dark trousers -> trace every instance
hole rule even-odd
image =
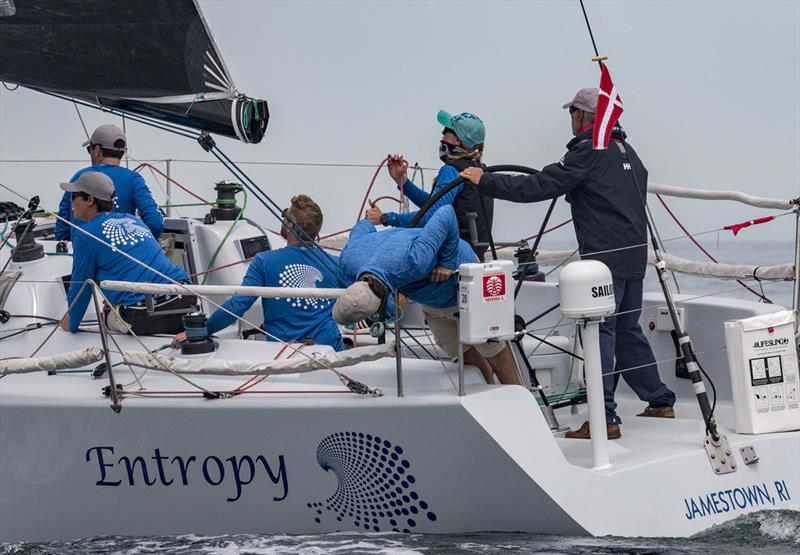
[[[154,313],[148,314],[145,306],[137,306],[119,307],[119,311],[124,321],[130,325],[133,333],[140,335],[168,334],[173,335],[183,331],[182,316],[191,309],[197,310],[197,297],[192,295],[173,296],[166,300],[154,299]],[[177,313],[161,314],[168,311],[181,311]]]
[[[607,318],[600,325],[600,343],[607,423],[621,423],[620,417],[616,413],[615,390],[620,376],[626,382],[641,400],[648,402],[649,406],[656,407],[672,406],[675,401],[675,395],[662,381],[659,375],[653,352],[639,325],[639,317],[641,312],[643,288],[643,280],[629,280],[613,278],[613,282],[617,313],[626,313]]]

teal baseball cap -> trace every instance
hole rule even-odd
[[[469,149],[473,149],[476,145],[484,143],[485,137],[485,128],[481,119],[473,114],[465,112],[453,116],[448,112],[444,110],[440,110],[437,115],[437,121],[445,127],[453,130],[461,142]]]

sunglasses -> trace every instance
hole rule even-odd
[[[579,109],[574,106],[570,106],[569,109],[569,113],[572,114],[580,110]]]
[[[82,192],[72,192],[71,195],[71,199],[74,200],[78,198],[80,198],[84,200],[88,200],[89,196],[91,196],[86,193]]]

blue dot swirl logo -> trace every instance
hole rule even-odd
[[[324,519],[335,519],[336,525],[350,529],[350,522],[357,529],[377,532],[386,531],[410,533],[423,521],[436,522],[437,516],[416,490],[416,479],[412,472],[411,462],[404,456],[404,449],[383,438],[366,433],[349,431],[332,434],[322,440],[317,449],[317,461],[325,471],[331,471],[337,476],[338,484],[334,493],[323,502],[308,503],[307,507],[315,512],[315,522],[321,524]]]

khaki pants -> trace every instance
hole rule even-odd
[[[425,305],[421,305],[427,321],[436,342],[450,357],[458,356],[459,333],[458,326],[459,322],[458,315],[459,310],[458,306],[443,308],[436,308]],[[494,343],[487,343],[479,345],[465,346],[465,351],[474,346],[484,358],[491,358],[497,356],[505,347],[505,341]]]

